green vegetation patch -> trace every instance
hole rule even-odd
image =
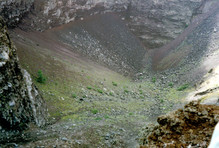
[[[181,91],[182,91],[188,88],[189,86],[189,84],[185,84],[181,86],[176,90]]]
[[[98,88],[96,89],[98,93],[99,92],[101,94],[103,94],[103,90]]]
[[[155,83],[157,79],[155,78],[157,77],[153,77],[152,80],[153,83]]]
[[[72,98],[77,98],[77,94],[75,93],[73,93],[72,96]]]
[[[110,97],[111,96],[114,96],[112,92],[109,92]]]
[[[91,86],[87,86],[87,89],[90,90],[93,88]]]
[[[46,80],[46,76],[43,74],[42,70],[38,70],[37,75],[36,81],[39,83],[44,84],[45,84]]]
[[[124,93],[129,93],[129,90],[125,89],[124,88]]]
[[[101,117],[98,117],[94,119],[98,121],[101,120],[103,119]]]
[[[173,87],[173,83],[171,81],[168,85],[169,87]]]
[[[97,109],[93,109],[90,111],[94,114],[97,114],[98,112],[98,110]]]
[[[112,82],[113,87],[114,86],[118,86],[119,85],[115,82]]]

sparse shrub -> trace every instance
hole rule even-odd
[[[144,96],[140,96],[141,99],[144,99]]]
[[[93,109],[90,111],[94,114],[97,114],[98,112],[98,110],[97,109]]]
[[[102,118],[101,117],[97,117],[97,118],[94,119],[96,120],[102,120]]]
[[[130,112],[129,115],[131,116],[135,113]]]
[[[156,81],[156,77],[153,77],[152,80],[153,83],[157,82]]]
[[[107,115],[105,115],[104,118],[107,119],[110,117]]]
[[[36,81],[42,84],[44,84],[46,82],[46,78],[41,70],[39,70],[37,74],[37,76]]]
[[[168,84],[169,87],[173,87],[173,83],[172,82]]]
[[[181,86],[176,90],[181,91],[182,91],[188,88],[189,86],[189,84],[185,84]]]
[[[138,93],[143,94],[143,91],[141,90],[138,91],[140,92]]]
[[[72,98],[76,98],[77,96],[77,94],[73,93],[72,96]]]
[[[103,90],[102,90],[98,88],[97,91],[98,92],[102,94],[103,94]]]
[[[113,86],[117,86],[119,85],[115,82],[112,82]]]
[[[110,94],[108,95],[113,96],[113,93],[111,92],[108,93]]]
[[[87,89],[90,90],[93,88],[91,86],[87,86]]]
[[[160,99],[160,103],[164,103],[164,99]]]
[[[124,88],[124,93],[129,93],[129,90],[125,89]]]

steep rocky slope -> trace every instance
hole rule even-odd
[[[196,80],[200,80],[205,72],[218,65],[218,29],[218,0],[207,1],[201,0],[166,0],[162,1],[152,0],[127,1],[123,0],[61,0],[35,0],[31,12],[25,16],[18,28],[10,30],[11,36],[17,47],[21,64],[34,78],[40,69],[47,78],[46,84],[36,83],[49,106],[50,122],[55,123],[42,129],[32,128],[21,135],[8,139],[4,143],[14,142],[23,147],[59,147],[63,146],[70,147],[133,147],[138,146],[137,139],[142,126],[153,121],[157,116],[181,107],[184,103],[185,92],[189,92]],[[201,105],[191,104],[187,107],[194,109],[195,113],[208,120],[212,120],[212,124],[204,123],[212,129],[216,121],[205,115],[206,111],[212,116],[219,114]],[[176,116],[169,116],[161,118],[163,124],[171,124],[170,117],[176,118],[177,124],[187,127],[184,123],[184,113],[187,115],[194,114],[189,111],[179,110]],[[131,75],[137,73],[135,83],[132,78],[123,76],[124,74]],[[189,134],[185,132],[186,139],[191,138]],[[168,41],[171,48],[164,46]],[[196,110],[201,110],[205,112],[203,115]],[[27,116],[28,122],[34,119]],[[177,135],[172,131],[173,139]],[[203,122],[199,120],[197,116],[198,124]],[[14,2],[10,7],[14,8]],[[211,107],[217,111],[217,107]]]
[[[81,20],[92,15],[100,14],[108,12],[115,12],[122,17],[120,17],[128,26],[133,33],[138,37],[139,37],[147,49],[151,49],[159,47],[165,44],[170,41],[176,37],[189,25],[192,18],[198,14],[202,12],[205,1],[203,0],[184,0],[186,1],[176,0],[172,1],[166,0],[162,1],[150,0],[142,0],[138,1],[126,0],[64,0],[51,0],[47,1],[39,0],[35,0],[34,5],[34,9],[29,17],[25,22],[29,28],[34,28],[38,30],[44,30],[49,28],[67,23],[73,21],[81,19]]]
[[[145,68],[142,73],[143,74],[142,78],[148,79],[148,77],[155,77],[164,84],[172,83],[177,84],[188,83],[191,85],[193,85],[202,79],[202,78],[209,70],[218,66],[219,62],[217,59],[219,58],[218,49],[219,42],[218,37],[219,31],[218,27],[219,21],[219,1],[207,1],[206,4],[204,13],[197,16],[185,30],[176,38],[172,41],[166,45],[162,47],[152,51],[146,55]],[[152,67],[154,70],[150,71]],[[152,57],[152,59],[149,58]]]
[[[41,34],[50,34],[49,38],[54,38],[54,36],[61,42],[66,44],[70,46],[72,51],[81,53],[84,56],[86,56],[94,61],[98,61],[97,62],[123,74],[130,75],[140,70],[142,66],[142,60],[146,52],[144,47],[138,39],[134,36],[120,19],[118,16],[112,13],[107,13],[105,14],[92,16],[82,21],[73,22],[66,25],[62,25],[62,27],[56,27]]]
[[[80,53],[87,56],[91,59],[107,65],[112,69],[120,72],[124,69],[122,73],[137,73],[145,75],[146,79],[150,79],[157,73],[150,71],[159,70],[164,71],[161,75],[158,73],[157,79],[162,79],[168,83],[172,83],[168,81],[173,81],[179,85],[183,82],[196,81],[196,78],[200,79],[206,71],[199,70],[197,61],[200,61],[210,49],[208,47],[209,40],[214,32],[214,27],[217,28],[214,24],[214,17],[213,7],[217,5],[216,1],[205,1],[201,0],[195,1],[191,0],[181,1],[161,1],[159,2],[151,0],[134,2],[134,1],[79,1],[62,1],[52,0],[47,2],[36,0],[33,8],[31,12],[19,27],[25,29],[45,31],[45,30],[67,23],[71,21],[76,23],[70,23],[66,29],[66,25],[62,25],[60,32],[65,30],[65,34],[61,33],[62,35],[60,40],[64,40]],[[127,39],[124,37],[131,35],[124,32],[125,30],[120,28],[129,29],[139,40],[139,44],[136,38],[131,38]],[[200,36],[204,41],[199,45],[197,38]],[[171,48],[166,49],[165,43],[170,43]],[[95,27],[94,21],[99,23],[98,27]],[[183,75],[183,79],[179,80],[179,75]],[[193,77],[191,73],[195,73],[198,75]],[[111,29],[103,30],[104,26]],[[129,47],[126,45],[129,41],[129,45],[134,45]],[[120,31],[125,33],[115,34]],[[86,42],[86,44],[81,44],[81,42]],[[77,37],[80,32],[81,36]],[[114,19],[111,18],[114,14]],[[138,44],[133,44],[135,42]]]
[[[32,81],[30,74],[25,70],[21,69],[18,60],[16,53],[16,48],[12,43],[7,32],[5,23],[0,18],[0,142],[1,142],[9,138],[14,138],[7,135],[7,131],[13,131],[22,130],[26,128],[30,122],[34,123],[38,126],[43,126],[46,122],[47,111],[46,110],[45,103]]]

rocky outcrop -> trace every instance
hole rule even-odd
[[[182,109],[180,109],[167,115],[160,116],[157,121],[159,125],[152,128],[147,127],[145,130],[144,137],[142,140],[143,145],[142,148],[151,147],[192,147],[206,147],[208,146],[215,126],[219,120],[219,106],[209,105],[202,105],[198,102],[191,102]]]
[[[179,35],[188,25],[193,17],[202,12],[202,9],[204,5],[204,0],[175,0],[171,1],[167,0],[160,1],[154,0],[141,0],[137,1],[125,0],[62,0],[50,0],[46,1],[40,0],[35,0],[34,5],[34,9],[32,15],[30,15],[28,20],[25,20],[26,26],[40,30],[45,30],[49,28],[70,22],[70,21],[81,20],[92,15],[100,14],[108,12],[117,13],[121,18],[129,27],[136,36],[139,37],[146,47],[150,49],[160,47]]]
[[[47,111],[46,110],[45,103],[34,84],[33,84],[30,76],[28,72],[20,68],[17,57],[16,52],[16,48],[12,43],[7,32],[5,23],[0,18],[0,131],[7,130],[22,130],[27,127],[28,123],[33,122],[39,126],[43,126],[46,122]],[[1,131],[0,136],[2,139],[4,136],[4,131],[2,135]]]
[[[216,65],[214,65],[215,67],[209,70],[209,72],[202,78],[201,82],[198,83],[194,86],[196,86],[196,90],[188,94],[188,96],[186,98],[187,102],[188,101],[200,100],[202,104],[215,105],[219,105],[219,88],[218,84],[219,76],[219,66],[215,66],[217,65],[217,63],[213,63]]]
[[[14,27],[19,23],[21,19],[26,13],[30,11],[31,8],[34,0],[1,0],[0,3],[0,15],[4,18],[7,23],[8,26],[10,27]]]

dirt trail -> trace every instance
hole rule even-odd
[[[190,24],[184,31],[181,35],[179,35],[176,39],[164,46],[153,51],[152,56],[152,68],[157,71],[161,70],[158,67],[159,64],[162,60],[163,59],[181,44],[196,28],[203,23],[203,21],[207,19],[209,17],[216,13],[219,9],[219,2],[217,2],[214,6],[209,12],[202,14],[201,14],[194,19]]]

